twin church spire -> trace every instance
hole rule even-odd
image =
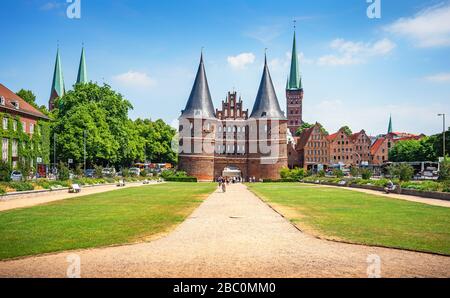
[[[55,108],[54,104],[56,99],[64,96],[66,92],[65,90],[65,86],[63,73],[59,47],[58,47],[55,64],[50,97],[49,102],[49,109],[50,111]],[[83,45],[80,61],[76,83],[87,83],[88,79],[86,61],[85,50]]]

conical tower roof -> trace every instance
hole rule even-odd
[[[85,55],[85,50],[83,46],[80,60],[79,71],[78,69],[77,83],[87,83],[88,81],[87,69]]]
[[[267,57],[265,57],[265,61],[263,73],[257,96],[255,102],[250,118],[284,119],[286,118],[283,112],[280,107],[276,93],[273,84],[269,70],[267,62]]]
[[[65,88],[63,74],[60,56],[59,52],[59,48],[58,47],[55,65],[51,91],[50,98],[51,99],[57,98],[61,98],[65,93]]]
[[[182,113],[181,117],[186,118],[202,118],[206,119],[211,118],[215,118],[215,114],[210,92],[206,75],[203,58],[203,53],[201,56],[200,63],[194,84],[189,98],[186,106]]]

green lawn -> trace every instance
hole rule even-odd
[[[371,195],[349,190],[304,185],[292,183],[252,184],[248,187],[260,197],[266,201],[306,232],[329,239],[335,239],[362,244],[375,245],[437,253],[450,255],[450,208],[438,207],[423,204]]]
[[[124,189],[60,201],[44,205],[22,209],[0,212],[0,260],[5,259],[51,252],[85,248],[89,248],[128,243],[143,240],[159,233],[167,232],[186,219],[208,194],[212,193],[216,188],[215,184],[175,183],[165,184]]]

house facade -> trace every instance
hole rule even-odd
[[[49,118],[37,109],[18,96],[4,85],[0,84],[0,103],[1,135],[2,161],[10,164],[12,168],[21,168],[25,166],[36,169],[43,176],[45,176],[45,165],[50,164],[50,139]]]

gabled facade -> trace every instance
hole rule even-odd
[[[251,114],[244,109],[242,98],[238,100],[235,92],[229,93],[220,110],[214,110],[207,79],[202,55],[196,79],[185,109],[181,112],[179,129],[180,140],[179,169],[185,171],[190,175],[204,181],[212,181],[221,176],[234,175],[247,181],[251,178],[260,179],[278,179],[280,170],[287,165],[287,129],[286,118],[279,105],[266,60],[264,66],[262,78]]]
[[[371,146],[371,140],[364,130],[361,130],[361,131],[352,135],[351,138],[354,148],[353,147],[354,157],[353,164],[355,164],[359,166],[362,165],[366,166],[370,164],[371,158],[370,152]]]
[[[1,159],[5,162],[9,163],[13,168],[18,168],[21,163],[25,163],[33,168],[37,169],[41,176],[45,176],[45,170],[39,167],[49,163],[50,145],[49,118],[10,90],[5,85],[0,84],[0,117],[1,125],[0,129],[1,141]]]
[[[317,170],[320,165],[325,168],[330,165],[330,156],[329,152],[330,148],[330,142],[328,139],[328,137],[321,124],[317,123],[310,128],[304,130],[301,134],[298,141],[296,148],[299,158],[299,166],[308,170],[313,169]]]

